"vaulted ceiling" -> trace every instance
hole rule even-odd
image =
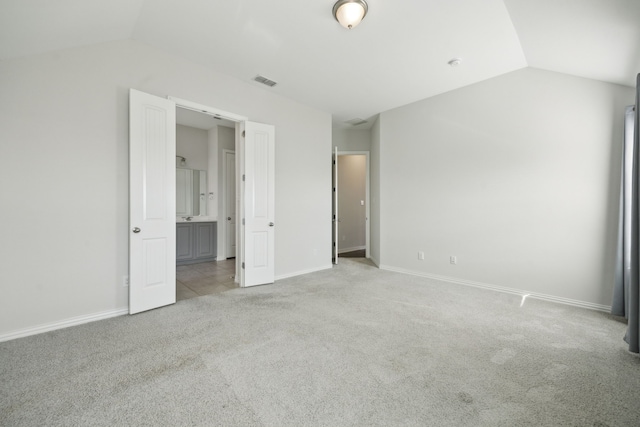
[[[332,113],[337,126],[353,118],[367,119],[383,111],[471,84],[528,66],[629,86],[635,86],[635,76],[640,70],[640,0],[368,0],[369,13],[357,28],[347,31],[335,21],[331,13],[333,0],[0,0],[0,60],[109,41],[131,39],[142,42],[257,86]],[[252,80],[258,74],[278,82],[277,86],[269,88]],[[453,58],[462,58],[461,66],[451,67],[446,63]]]

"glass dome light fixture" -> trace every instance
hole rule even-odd
[[[338,22],[344,27],[348,29],[352,29],[362,21],[366,15],[368,10],[368,6],[366,0],[338,0],[333,7],[333,15]]]

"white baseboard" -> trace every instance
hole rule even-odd
[[[517,289],[443,276],[408,270],[380,264],[375,258],[369,258],[382,270],[406,274],[452,283],[522,296],[573,306],[610,313],[611,307],[604,305],[550,295],[524,291]],[[3,334],[0,334],[0,342],[11,340],[78,325],[128,314],[128,307],[86,315],[80,316],[23,329]],[[277,276],[274,280],[280,280],[333,268],[333,264],[329,264],[320,267]]]
[[[362,250],[366,249],[366,246],[363,245],[363,246],[352,247],[348,248],[342,248],[338,250],[339,255],[340,254],[343,253],[350,252],[358,250]]]
[[[321,267],[305,270],[300,271],[292,273],[288,273],[283,275],[275,276],[275,281],[284,279],[298,276],[306,274],[312,273],[329,269],[333,267],[332,263]]]
[[[55,322],[48,323],[3,334],[0,335],[0,342],[6,341],[38,334],[91,322],[124,315],[129,313],[128,307],[119,309],[75,317]]]
[[[527,298],[533,298],[567,305],[605,312],[611,312],[611,306],[604,305],[566,298],[551,295],[532,292],[500,286],[450,277],[431,274],[403,269],[385,265],[379,265],[379,269],[428,278],[441,281],[490,290],[521,296],[527,296]]]

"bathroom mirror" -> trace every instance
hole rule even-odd
[[[207,180],[206,171],[202,170],[195,170],[183,168],[176,168],[176,216],[207,216]]]

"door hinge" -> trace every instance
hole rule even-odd
[[[333,165],[336,165],[336,161],[334,159],[333,161]]]
[[[246,133],[244,132],[247,132],[243,130],[242,135],[242,137],[245,137]]]
[[[244,182],[246,178],[245,174],[243,174],[242,177],[242,181]]]
[[[336,187],[333,187],[333,192],[336,192]]]
[[[242,225],[245,225],[245,220],[243,217],[242,221]]]
[[[242,262],[242,269],[245,269],[245,262]]]
[[[332,218],[335,222],[336,219],[336,217],[335,213],[332,217]]]

